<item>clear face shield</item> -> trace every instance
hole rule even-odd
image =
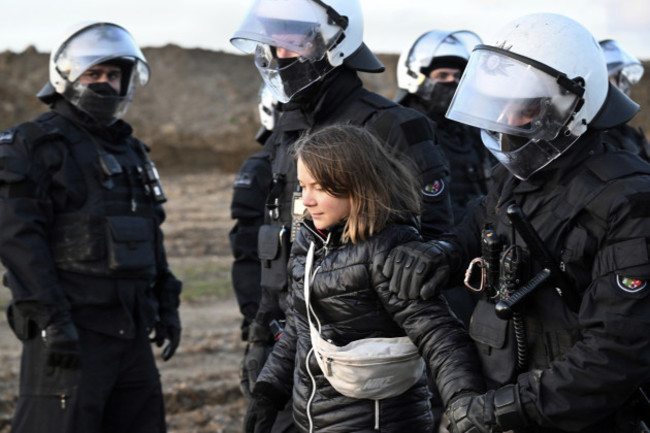
[[[520,179],[526,179],[565,152],[577,138],[568,132],[567,126],[571,121],[580,103],[584,89],[578,82],[547,66],[503,50],[479,46],[472,55],[446,116],[450,119],[482,129],[483,143],[499,161]]]
[[[149,79],[149,68],[144,56],[130,34],[124,29],[116,25],[104,24],[99,24],[84,29],[67,40],[53,57],[54,65],[58,73],[66,82],[63,96],[76,106],[99,120],[106,120],[107,117],[114,118],[121,116],[126,112],[132,98],[137,81],[143,86],[147,84]],[[122,77],[119,94],[98,93],[91,85],[82,84],[78,80],[87,70],[97,65],[106,63],[119,65],[122,72]]]
[[[631,86],[637,84],[641,79],[644,73],[644,68],[641,62],[624,49],[614,40],[606,40],[599,42],[606,60],[608,72],[611,82],[629,96]]]
[[[328,18],[327,11],[313,0],[257,0],[252,6],[244,21],[231,39],[232,44],[245,53],[254,54],[256,66],[265,82],[279,102],[288,102],[294,95],[320,79],[334,68],[327,59],[328,50],[336,44],[343,33],[344,29]]]
[[[269,88],[263,84],[258,94],[258,107],[260,122],[265,129],[272,131],[278,118],[277,102]]]

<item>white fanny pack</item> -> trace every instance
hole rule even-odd
[[[425,364],[416,347],[408,337],[380,338],[370,338],[353,341],[344,346],[337,346],[321,337],[321,324],[310,305],[310,283],[314,276],[311,271],[315,246],[312,241],[306,259],[304,283],[305,300],[312,344],[317,361],[327,380],[337,391],[346,396],[359,399],[371,399],[378,400],[400,395],[413,386],[424,374]],[[311,316],[315,319],[317,327],[312,323]]]

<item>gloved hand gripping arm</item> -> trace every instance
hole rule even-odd
[[[383,272],[386,277],[390,279],[390,291],[396,293],[400,299],[430,299],[437,295],[445,286],[449,280],[450,274],[457,266],[460,261],[450,244],[444,241],[433,240],[425,243],[416,241],[407,243],[397,247],[390,253],[384,265]]]
[[[266,433],[270,432],[279,411],[283,409],[290,397],[266,382],[258,382],[255,386],[252,393],[252,398],[248,406],[244,421],[244,433]]]
[[[451,402],[446,411],[448,425],[447,430],[451,433],[490,433],[507,431],[526,427],[529,423],[522,406],[518,384],[508,384],[496,390],[491,390],[484,394],[462,394]]]

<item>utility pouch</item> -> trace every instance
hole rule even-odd
[[[15,306],[11,301],[7,306],[5,311],[8,323],[10,327],[18,339],[22,341],[26,341],[36,335],[37,328],[36,323],[25,316]]]
[[[147,218],[126,216],[114,216],[112,217],[107,217],[107,227],[108,231],[107,240],[108,261],[109,269],[117,271],[126,271],[139,270],[155,266],[154,235],[153,220]]]
[[[471,318],[469,328],[469,334],[475,342],[483,370],[483,375],[500,385],[511,382],[516,373],[516,347],[510,321],[499,318],[496,314],[494,304],[483,300],[478,301]]]
[[[276,225],[261,225],[258,235],[258,253],[262,264],[261,281],[262,286],[275,292],[281,292],[286,288],[288,275],[286,271],[290,246],[289,238],[290,234],[284,226]]]

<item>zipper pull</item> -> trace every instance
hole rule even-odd
[[[66,401],[67,395],[64,393],[60,395],[61,401],[61,409],[64,410],[66,409]]]
[[[325,371],[326,376],[331,376],[332,374],[331,370],[331,366],[332,358],[327,358],[326,361],[325,366],[326,364],[326,373]]]

